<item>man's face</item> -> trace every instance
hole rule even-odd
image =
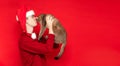
[[[32,27],[35,27],[37,24],[36,17],[33,15],[26,18],[26,24],[27,24]]]

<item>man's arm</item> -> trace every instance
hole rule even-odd
[[[46,44],[44,44],[40,42],[39,42],[36,40],[34,40],[27,36],[22,36],[20,43],[20,46],[19,46],[21,50],[23,50],[31,53],[40,54],[46,54],[52,51],[53,50],[54,38],[55,36],[52,34],[48,34],[48,38],[46,42]]]

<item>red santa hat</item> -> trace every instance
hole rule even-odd
[[[26,32],[26,18],[30,16],[35,15],[35,12],[34,11],[30,9],[25,7],[26,6],[23,6],[19,9],[18,9],[16,17],[16,19],[20,24],[22,28],[23,32]],[[31,36],[34,40],[36,37],[35,32],[34,34],[33,32]]]

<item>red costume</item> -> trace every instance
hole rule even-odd
[[[45,55],[47,54],[51,54],[51,53],[55,51],[53,50],[57,50],[52,47],[55,45],[54,44],[54,37],[56,37],[52,34],[48,34],[49,32],[49,31],[47,28],[46,30],[41,40],[42,41],[38,41],[38,39],[33,39],[31,38],[31,34],[30,34],[26,32],[26,28],[25,24],[27,24],[22,22],[27,22],[24,20],[26,20],[24,16],[26,15],[24,15],[26,11],[25,8],[22,8],[21,11],[19,9],[18,13],[19,11],[18,16],[19,20],[21,25],[23,29],[23,32],[20,39],[19,44],[20,51],[23,64],[23,66],[45,66],[46,64],[46,59]],[[35,27],[33,32],[35,33],[38,38],[39,30],[40,32],[40,27],[39,22],[36,27]],[[48,36],[47,40],[46,38],[45,40],[45,36]],[[58,50],[59,48],[60,50],[60,45],[57,49]],[[21,15],[22,13],[22,17]]]

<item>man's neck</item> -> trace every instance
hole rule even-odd
[[[26,27],[27,33],[30,33],[30,35],[33,31],[33,27],[32,27],[27,24],[26,23]]]

